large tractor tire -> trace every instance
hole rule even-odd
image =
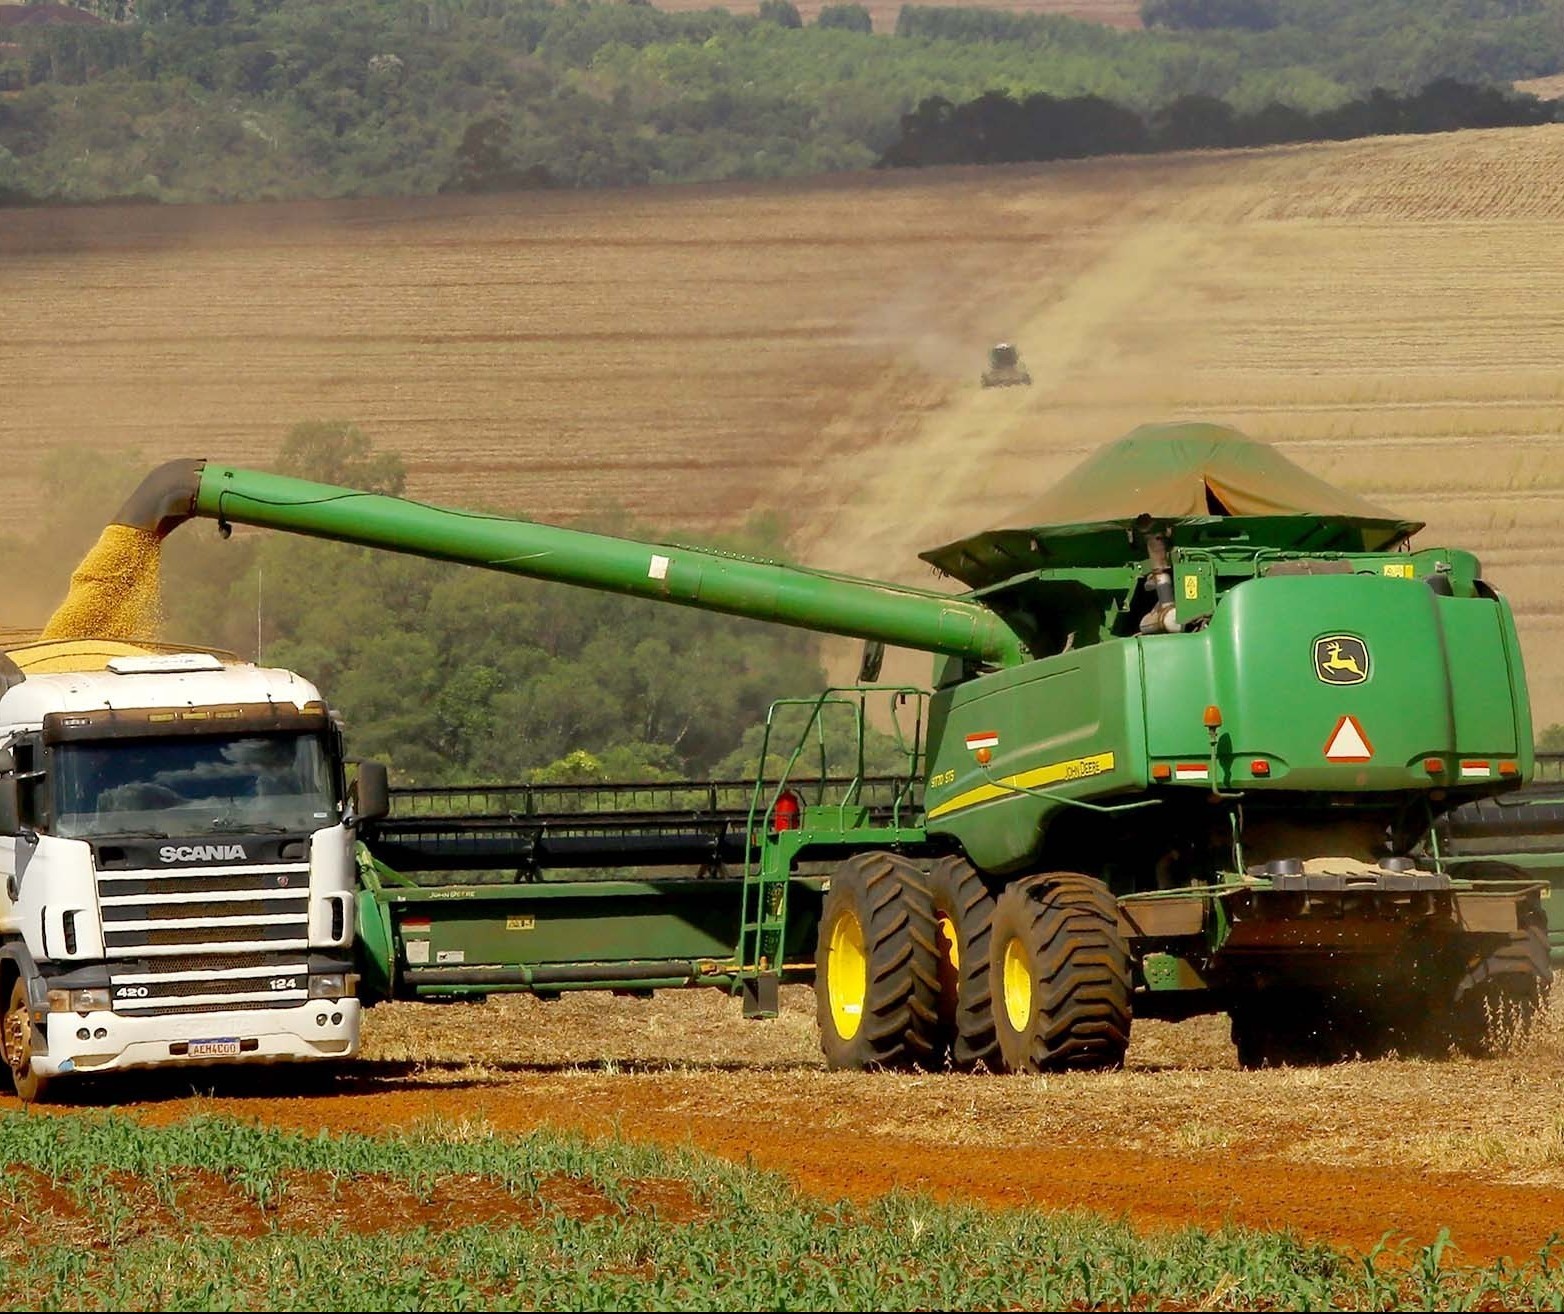
[[[32,1064],[36,1043],[36,1031],[29,1006],[25,981],[17,975],[12,981],[3,1021],[0,1025],[0,1043],[16,1094],[25,1105],[46,1100],[48,1092],[48,1079],[39,1074]]]
[[[982,878],[966,859],[955,855],[937,860],[928,874],[927,885],[936,925],[940,992],[939,1011],[942,1030],[948,1042],[952,1066],[960,1071],[1002,1070],[991,988],[990,954],[995,900]]]
[[[1547,922],[1539,903],[1534,900],[1521,909],[1519,928],[1491,950],[1472,961],[1456,985],[1450,1016],[1450,1039],[1457,1050],[1473,1057],[1491,1057],[1504,1054],[1523,1041],[1546,1002],[1552,981]]]
[[[1101,881],[1069,872],[1034,876],[1009,885],[996,899],[989,958],[993,1013],[1004,1067],[1015,1072],[1042,1072],[1072,1069],[1108,1069],[1122,1066],[1131,1030],[1131,970],[1128,950],[1119,928],[1117,902]]]
[[[815,988],[822,1048],[829,1067],[836,1070],[891,1069],[934,1069],[943,1063],[946,1047],[939,1020],[939,976],[936,925],[922,872],[903,857],[879,851],[856,855],[836,868],[823,906],[818,936]]]

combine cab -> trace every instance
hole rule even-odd
[[[989,366],[980,377],[984,388],[1024,385],[1030,386],[1032,378],[1021,363],[1016,348],[1008,343],[999,343],[991,348],[988,356]]]

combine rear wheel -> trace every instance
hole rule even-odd
[[[846,860],[835,871],[823,906],[818,936],[815,987],[823,1053],[831,1069],[934,1068],[942,1061],[945,1049],[939,1023],[939,975],[935,920],[922,873],[904,858],[885,852],[870,852]]]
[[[1004,1064],[1011,1071],[1038,1072],[1068,1069],[1101,1069],[1121,1067],[1129,1040],[1131,1024],[1131,982],[1129,954],[1118,924],[1117,902],[1101,881],[1069,872],[1030,877],[1007,886],[996,902],[991,935],[989,970],[997,1037]]]
[[[1456,987],[1450,1017],[1450,1038],[1457,1050],[1474,1057],[1491,1057],[1508,1052],[1524,1039],[1546,999],[1552,981],[1547,922],[1538,900],[1532,899],[1520,910],[1519,929],[1469,965]]]
[[[949,1044],[952,1065],[960,1071],[970,1071],[980,1066],[998,1072],[1002,1067],[992,1003],[989,963],[995,900],[971,863],[960,857],[946,857],[935,862],[928,875],[928,887],[936,923],[939,954],[940,1020]]]
[[[36,1034],[29,1006],[25,981],[18,976],[13,982],[0,1033],[0,1041],[16,1093],[25,1105],[46,1098],[49,1080],[37,1072],[32,1064]]]

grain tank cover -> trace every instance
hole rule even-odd
[[[1254,543],[1285,550],[1378,552],[1393,548],[1423,526],[1314,476],[1271,447],[1226,426],[1195,422],[1143,426],[1099,450],[1044,493],[1032,512],[1033,528],[989,531],[924,553],[921,558],[977,589],[1041,565],[1112,565],[1143,555],[1124,532],[1145,516],[1165,526],[1179,525],[1173,541],[1186,545],[1231,539],[1239,529]]]

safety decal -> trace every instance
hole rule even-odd
[[[1324,746],[1324,755],[1328,761],[1339,763],[1359,763],[1371,760],[1374,750],[1358,720],[1353,715],[1342,715]]]

